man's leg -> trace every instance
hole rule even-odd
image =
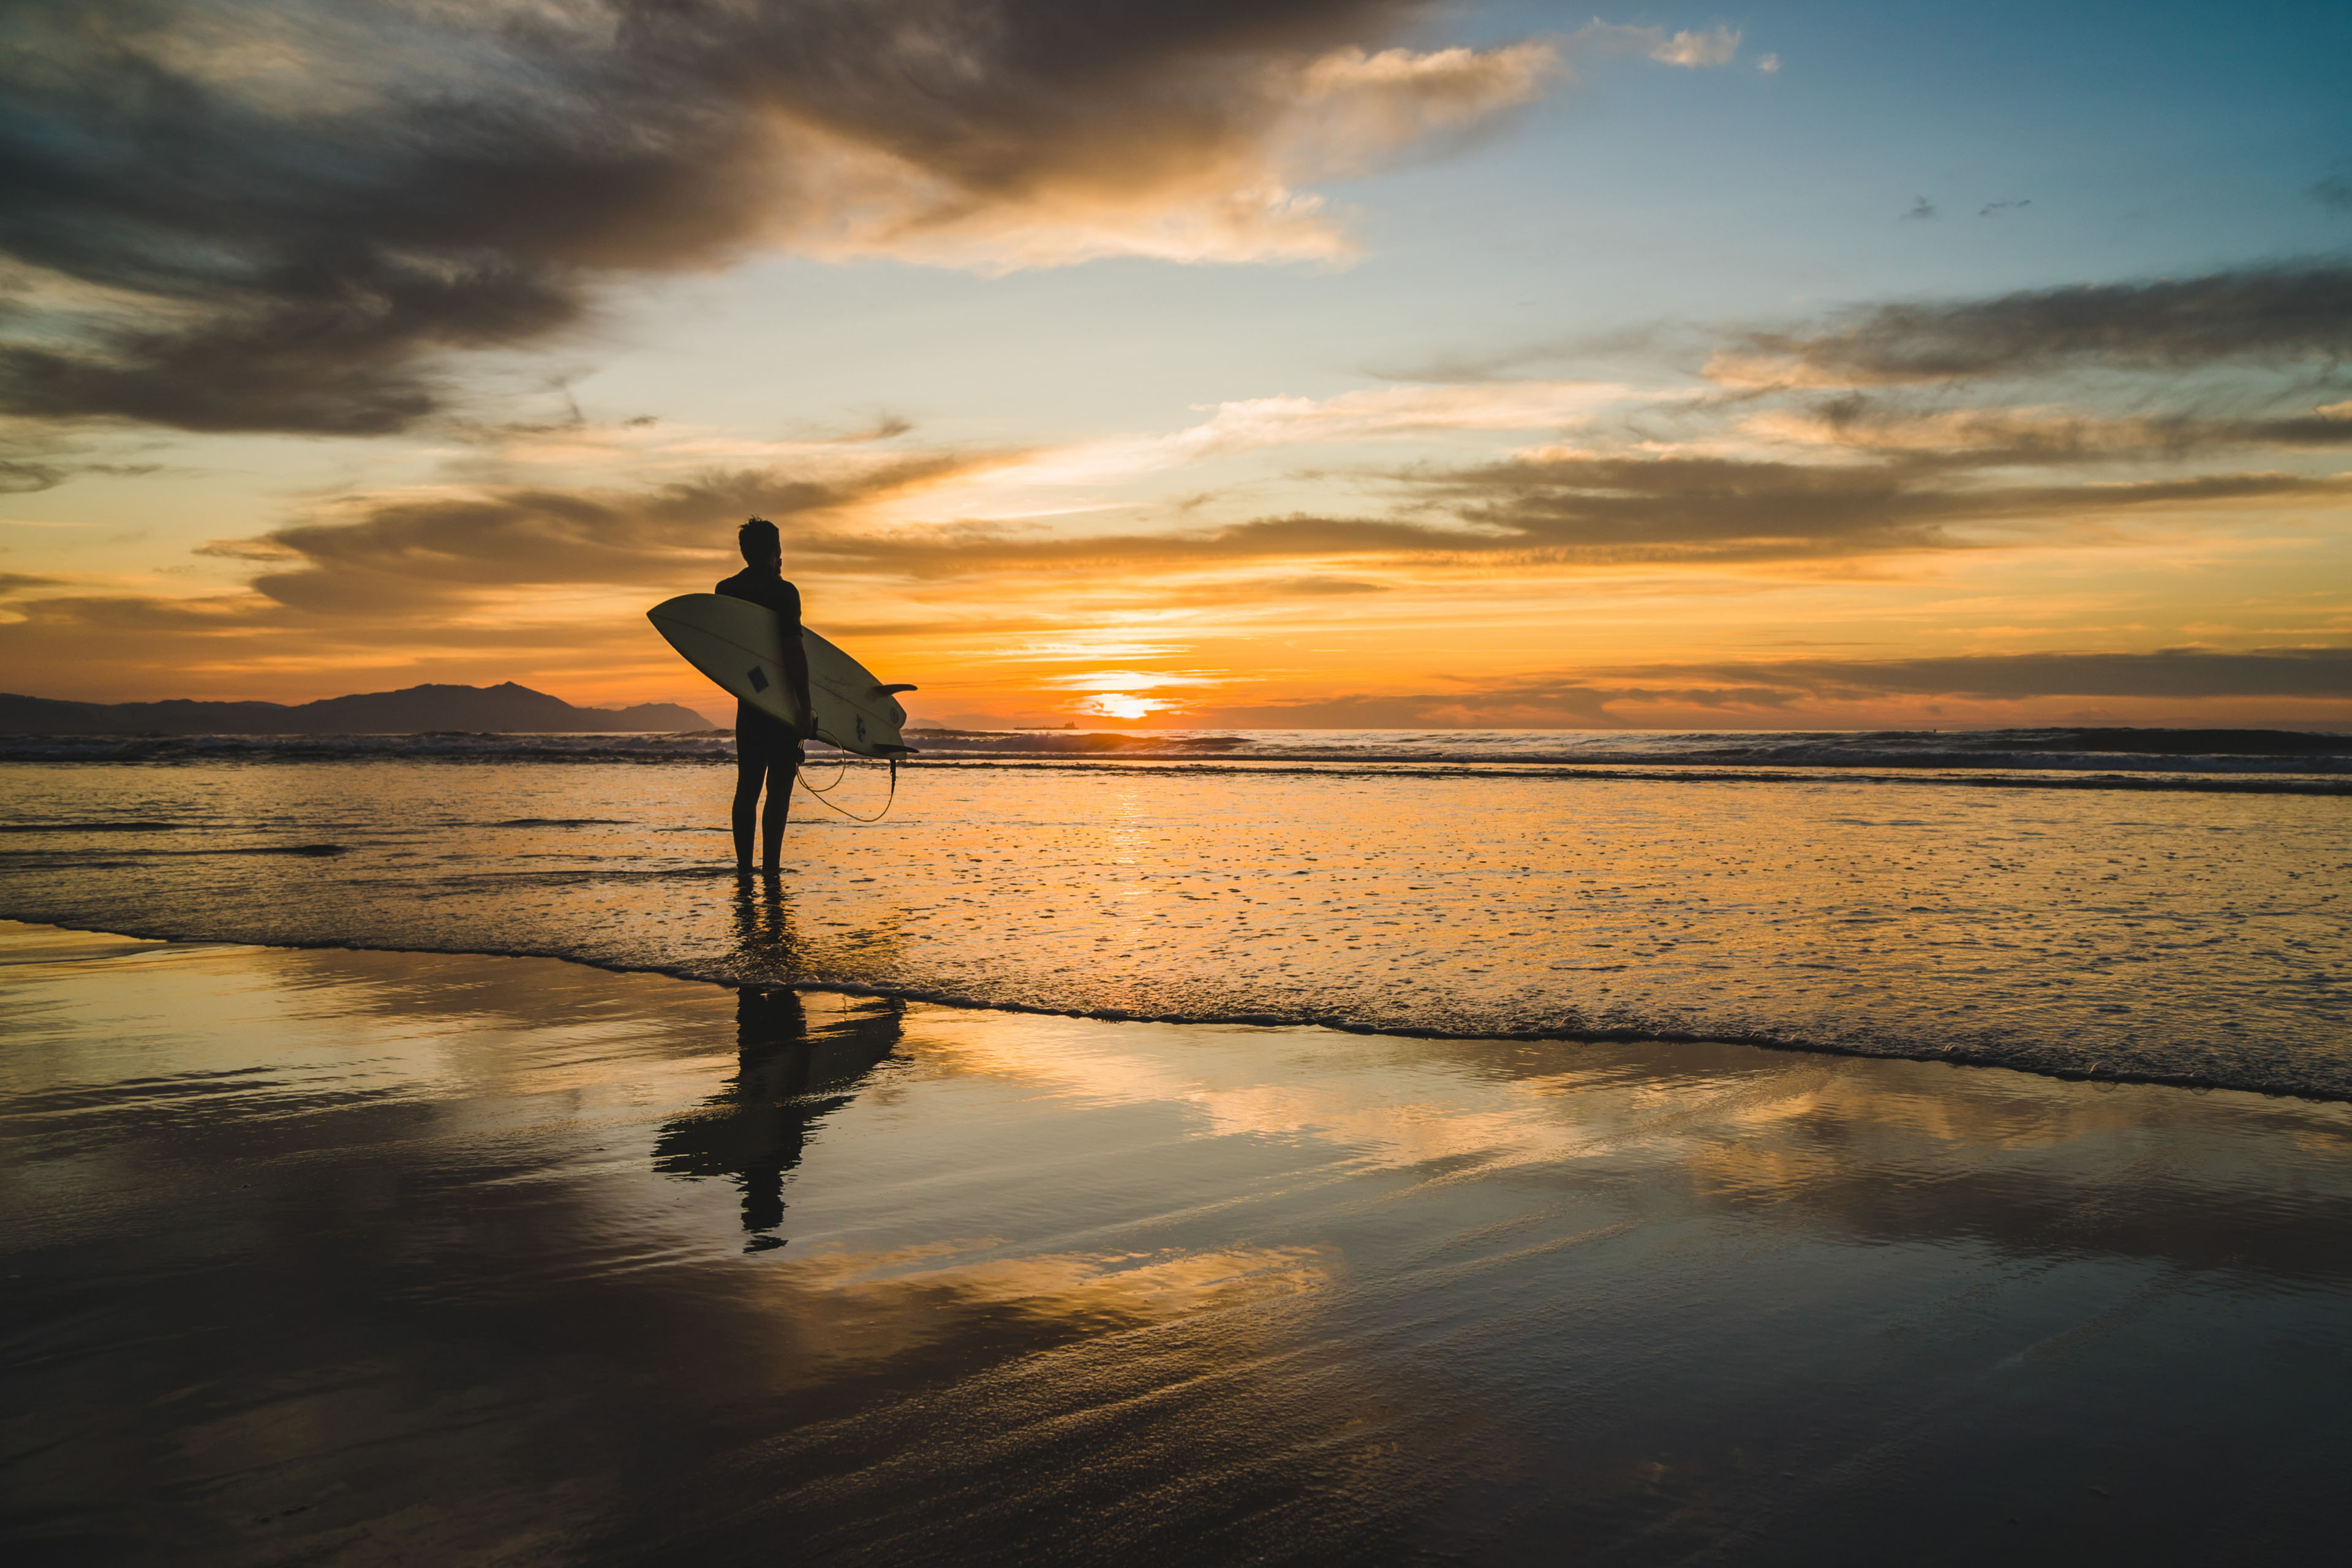
[[[789,740],[778,747],[768,760],[766,807],[762,818],[762,869],[772,874],[778,865],[799,762],[799,747]]]
[[[739,873],[751,871],[754,829],[761,791],[769,770],[771,755],[757,727],[739,721],[736,733],[738,773],[732,809],[732,834]]]

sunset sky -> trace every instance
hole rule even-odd
[[[0,690],[98,700],[322,697],[434,681],[519,681],[583,704],[681,700],[723,721],[732,706],[659,641],[643,609],[734,570],[733,525],[753,511],[776,519],[812,624],[914,696],[916,722],[1209,726],[1829,728],[2067,722],[2352,725],[2352,11],[2340,5],[1761,4],[1717,9],[1301,0],[72,0],[7,7],[0,45]]]

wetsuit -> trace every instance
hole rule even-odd
[[[753,826],[762,787],[767,792],[767,807],[761,826],[762,867],[775,868],[800,757],[800,736],[788,725],[751,703],[739,701],[736,727],[739,776],[733,805],[733,834],[739,866],[750,866]],[[800,714],[810,714],[807,666],[800,635],[800,598],[795,585],[778,575],[753,566],[717,584],[714,592],[765,606],[777,615],[785,677]]]

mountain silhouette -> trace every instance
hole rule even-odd
[[[0,732],[50,734],[272,734],[410,733],[427,731],[643,732],[709,729],[705,717],[677,704],[649,703],[617,709],[582,708],[510,681],[487,688],[456,685],[422,685],[394,691],[349,695],[295,705],[258,701],[208,701],[187,700],[106,704],[0,694]]]

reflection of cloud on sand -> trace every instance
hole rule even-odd
[[[1802,1114],[1815,1075],[1789,1068],[1786,1059],[1746,1052],[1777,1071],[1729,1073],[1714,1079],[1623,1082],[1615,1071],[1622,1048],[1556,1042],[1538,1047],[1549,1071],[1501,1073],[1488,1058],[1497,1043],[1372,1039],[1306,1029],[1216,1031],[1223,1048],[1211,1048],[1191,1026],[1123,1025],[1096,1039],[1071,1040],[1059,1022],[1040,1030],[1008,1020],[925,1014],[926,1067],[1053,1087],[1061,1096],[1107,1104],[1179,1102],[1202,1117],[1202,1135],[1318,1142],[1345,1149],[1355,1170],[1467,1163],[1481,1170],[1644,1151],[1669,1158],[1683,1137],[1786,1103],[1788,1118]],[[1159,1040],[1182,1048],[1149,1054],[1118,1048]],[[1267,1072],[1269,1058],[1291,1066],[1290,1073]]]
[[[2182,1504],[2203,1525],[2221,1499],[2332,1496],[2352,1245],[2352,1107],[2063,1082],[1930,1064],[1793,1056],[1724,1045],[1414,1040],[1303,1029],[1143,1026],[908,1006],[900,1068],[839,1082],[824,1044],[898,1025],[871,1002],[751,995],[546,961],[74,942],[12,969],[0,1068],[16,1121],[0,1176],[42,1197],[8,1262],[49,1353],[10,1377],[56,1439],[25,1459],[85,1556],[127,1556],[126,1528],[205,1563],[331,1556],[362,1539],[425,1560],[470,1555],[735,1562],[788,1537],[802,1557],[829,1562],[1485,1561],[1590,1542],[1610,1561],[1733,1558],[1810,1519],[1863,1520],[1830,1557],[1900,1562],[1925,1516],[1971,1562],[2023,1538],[1984,1499],[2033,1498],[2059,1554],[2105,1561],[2122,1520],[2159,1531],[2186,1453],[2206,1484]],[[657,1169],[671,1155],[724,1173],[778,1160],[768,1111],[811,1097],[725,1078],[730,1016],[745,1076],[798,1058],[839,1102],[794,1180],[793,1246],[744,1258],[733,1194]],[[559,1018],[528,1028],[537,986]]]
[[[1059,1099],[1098,1105],[1173,1104],[1194,1117],[1192,1136],[1325,1145],[1342,1157],[1330,1175],[1413,1170],[1440,1182],[1471,1182],[1521,1167],[1557,1166],[1565,1179],[1602,1181],[1639,1174],[1709,1213],[1778,1207],[1813,1229],[1878,1243],[1985,1245],[2024,1257],[2074,1252],[2095,1231],[2100,1248],[2202,1268],[2231,1260],[2290,1275],[2352,1273],[2352,1247],[2312,1247],[2306,1202],[2352,1205],[2352,1109],[2280,1102],[2225,1092],[2193,1099],[2164,1086],[2084,1086],[1995,1069],[1780,1052],[1712,1042],[1614,1044],[1375,1039],[1311,1029],[1233,1029],[980,1016],[925,1009],[919,1017],[923,1069],[1046,1087]],[[2275,1152],[2282,1139],[2310,1151],[2309,1173],[2295,1194],[2278,1192]],[[2168,1216],[2133,1224],[2131,1212]]]
[[[948,1260],[1001,1248],[1003,1242],[985,1239],[938,1242],[878,1253],[824,1252],[791,1259],[780,1283],[803,1297],[793,1314],[803,1327],[801,1347],[831,1363],[885,1361],[957,1331],[974,1316],[1010,1321],[1093,1335],[1163,1323],[1201,1312],[1255,1308],[1318,1290],[1328,1282],[1330,1268],[1313,1247],[1284,1247],[1149,1253],[1055,1253]]]

